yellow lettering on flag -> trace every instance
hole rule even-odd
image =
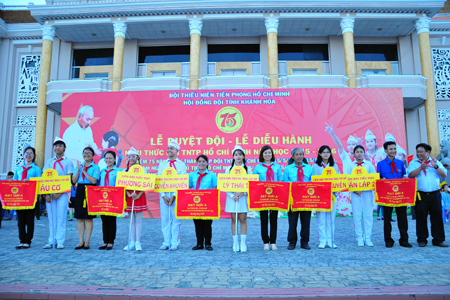
[[[38,182],[38,194],[47,194],[66,193],[71,191],[71,182],[70,175],[59,176],[56,170],[52,169],[48,169],[42,172],[42,177],[33,177],[29,179]]]
[[[351,175],[348,175],[348,181],[349,191],[361,191],[374,190],[375,188],[375,182],[380,179],[380,175],[377,173],[372,173],[368,174],[366,169],[360,166],[353,169]]]
[[[129,190],[144,191],[154,191],[155,187],[156,174],[147,174],[142,166],[136,164],[131,167],[128,172],[117,172],[116,187],[124,187]]]
[[[348,175],[346,174],[337,174],[336,170],[331,167],[327,167],[323,170],[322,175],[316,175],[312,176],[312,182],[331,182],[332,184],[332,192],[348,191]]]

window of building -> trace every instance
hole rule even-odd
[[[224,44],[222,45],[208,45],[208,62],[243,62],[260,61],[260,44]]]
[[[151,77],[176,77],[176,71],[152,71],[151,73]]]
[[[396,44],[354,44],[355,53],[355,57],[356,61],[398,61],[398,57],[397,46]]]
[[[221,75],[226,76],[234,76],[238,75],[242,76],[243,75],[247,75],[247,70],[245,69],[228,69],[226,70],[221,70]]]
[[[190,62],[190,46],[161,46],[159,47],[139,47],[139,56],[138,63],[173,63]]]
[[[113,55],[114,49],[110,48],[106,49],[93,49],[73,50],[73,65],[78,67],[83,66],[92,66],[109,65],[113,65]]]
[[[326,44],[278,44],[278,59],[282,61],[329,61],[328,45]]]

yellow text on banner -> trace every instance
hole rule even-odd
[[[56,170],[52,169],[48,169],[42,172],[42,177],[34,177],[29,179],[33,181],[38,181],[38,194],[47,194],[66,193],[71,191],[71,182],[70,175],[59,176]]]
[[[322,175],[316,175],[312,176],[312,182],[331,182],[332,184],[332,192],[348,191],[348,175],[344,174],[337,174],[336,170],[331,167],[327,167],[323,170]]]
[[[236,166],[230,171],[230,174],[218,174],[218,183],[217,187],[220,191],[233,192],[249,192],[249,181],[259,181],[259,175],[248,175],[244,167]]]
[[[178,175],[176,169],[172,168],[173,167],[169,167],[164,170],[162,174],[156,176],[155,187],[155,192],[175,192],[178,190],[189,189],[189,183],[188,174]]]
[[[126,189],[140,191],[152,191],[154,190],[156,175],[154,174],[147,174],[142,166],[136,164],[136,165],[131,166],[128,172],[117,172],[116,187],[125,187]]]
[[[380,175],[377,173],[371,173],[369,174],[365,168],[361,167],[357,167],[352,170],[352,171],[351,175],[348,175],[348,179],[349,191],[360,191],[375,190],[375,182],[380,179]]]

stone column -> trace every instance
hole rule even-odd
[[[279,84],[278,63],[278,45],[277,36],[279,21],[278,17],[273,17],[273,13],[265,19],[265,25],[267,32],[268,56],[268,67],[270,83],[270,88],[278,88]]]
[[[200,61],[201,36],[203,21],[194,16],[194,18],[189,20],[190,36],[190,76],[189,89],[199,89]]]
[[[349,88],[357,88],[356,77],[356,67],[354,46],[354,42],[353,31],[355,19],[352,17],[345,17],[341,19],[340,24],[343,35],[344,53],[345,60],[346,76],[349,78],[348,83]]]
[[[114,49],[112,83],[112,91],[120,91],[121,87],[121,84],[123,69],[124,46],[127,27],[126,23],[121,21],[117,21],[113,23],[114,29]]]
[[[425,102],[425,112],[427,128],[428,144],[432,147],[433,151],[432,152],[434,158],[440,153],[440,147],[439,130],[438,126],[436,105],[435,92],[434,72],[432,62],[429,32],[430,17],[423,17],[416,20],[415,25],[418,36],[422,76],[426,77],[427,95],[427,99]]]
[[[42,169],[44,165],[45,155],[46,124],[47,126],[47,107],[46,100],[47,84],[50,80],[53,41],[55,34],[55,27],[51,25],[42,25],[43,36],[42,49],[38,96],[36,119],[35,144],[36,154],[36,164]]]

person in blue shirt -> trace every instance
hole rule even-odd
[[[401,160],[395,159],[397,152],[397,146],[395,142],[391,141],[388,141],[383,144],[387,157],[379,162],[377,165],[377,171],[380,175],[380,179],[400,179],[406,176],[406,169],[404,164]],[[408,241],[409,236],[408,235],[407,206],[400,206],[395,208],[398,221],[398,228],[400,232],[400,237],[399,244],[403,247],[411,248],[412,246]],[[392,228],[391,223],[392,214],[394,207],[387,206],[383,207],[384,213],[384,236],[386,247],[389,248],[393,247],[394,241],[391,237]]]
[[[189,173],[189,188],[198,190],[199,189],[217,189],[217,177],[212,171],[208,170],[208,165],[209,161],[208,157],[204,155],[201,155],[196,158],[198,164],[198,168],[196,172]],[[199,250],[204,249],[204,244],[206,250],[210,251],[214,250],[211,245],[212,231],[212,220],[194,219],[197,240],[197,244],[191,250]]]
[[[18,225],[20,242],[16,249],[25,249],[30,248],[31,243],[34,233],[34,209],[25,209],[21,210],[17,210]],[[24,151],[23,155],[24,159],[24,163],[17,167],[14,176],[10,181],[14,180],[18,180],[26,182],[33,177],[41,177],[41,169],[37,166],[35,164],[36,153],[34,148],[30,146],[27,146]],[[34,205],[37,205],[36,201]]]
[[[116,186],[117,172],[121,172],[123,170],[117,167],[116,166],[116,155],[115,151],[109,150],[104,153],[103,157],[106,164],[106,168],[102,169],[100,173],[99,186]],[[116,216],[101,215],[102,223],[103,241],[104,241],[103,245],[99,247],[99,250],[112,250],[113,248],[116,235],[117,226],[116,223]]]
[[[287,250],[294,250],[298,239],[297,230],[298,219],[300,215],[301,226],[301,230],[300,234],[301,238],[301,248],[308,250],[312,249],[309,245],[310,229],[311,211],[289,211],[288,214],[289,225],[288,236],[288,240],[289,244]],[[294,148],[291,152],[292,158],[288,161],[289,165],[285,169],[283,179],[284,182],[311,182],[312,168],[307,162],[303,149],[299,148]]]
[[[86,191],[85,187],[89,185],[95,185],[100,177],[100,171],[98,166],[93,161],[95,153],[91,147],[87,147],[83,149],[83,157],[84,161],[83,163],[77,162],[77,166],[74,174],[72,178],[72,183],[77,185],[75,198],[73,198],[75,210],[75,218],[77,218],[77,225],[79,240],[79,244],[75,248],[75,250],[83,249],[87,251],[90,247],[90,239],[93,229],[93,220],[96,216],[89,215],[87,207],[85,207]],[[86,239],[84,239],[84,232],[86,232]]]
[[[444,242],[445,238],[444,226],[442,216],[442,209],[440,187],[439,185],[441,178],[445,178],[447,174],[446,168],[438,161],[430,156],[432,147],[425,143],[421,143],[416,146],[416,153],[417,159],[412,160],[408,166],[407,173],[409,178],[416,178],[417,182],[417,188],[420,198],[416,200],[415,206],[416,220],[416,227],[417,241],[420,247],[425,247],[427,244],[427,239],[429,235],[427,224],[428,214],[430,214],[431,228],[431,233],[433,238],[432,242],[433,246],[448,247]]]
[[[440,184],[442,193],[442,208],[443,214],[442,214],[444,225],[448,220],[448,218],[450,214],[450,193],[448,189],[448,185],[445,181]]]
[[[271,182],[283,180],[281,166],[275,162],[275,156],[273,150],[270,146],[266,145],[261,148],[259,155],[259,164],[255,166],[253,173],[259,175],[259,181],[267,181]],[[260,211],[261,232],[261,236],[264,244],[264,251],[269,251],[269,242],[271,246],[273,251],[279,251],[276,245],[278,210],[267,210],[265,211]],[[270,237],[268,231],[268,226],[269,212],[270,214]]]

